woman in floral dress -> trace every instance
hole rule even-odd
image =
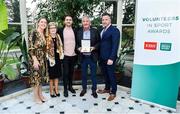
[[[46,50],[46,41],[45,37],[47,26],[47,20],[44,18],[40,18],[37,23],[37,29],[31,32],[29,39],[29,50],[30,60],[29,58],[30,70],[31,74],[30,78],[30,82],[33,88],[34,98],[35,102],[39,104],[40,104],[46,101],[46,99],[42,94],[42,83],[46,81],[48,81],[47,69]]]

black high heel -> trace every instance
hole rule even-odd
[[[59,93],[55,95],[58,97],[60,97],[60,93]]]
[[[57,97],[55,95],[51,95],[50,93],[51,98]]]
[[[56,93],[55,89],[54,88],[54,92],[58,98],[59,96],[60,98],[60,93]]]

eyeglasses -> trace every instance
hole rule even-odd
[[[56,29],[56,27],[51,27],[48,29]]]

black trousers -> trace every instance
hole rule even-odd
[[[74,68],[76,60],[76,56],[64,56],[63,65],[63,80],[64,90],[67,90],[67,88],[72,88],[72,82],[74,70]]]

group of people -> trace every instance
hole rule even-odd
[[[99,31],[99,30],[91,27],[91,22],[89,16],[82,16],[82,27],[78,29],[72,28],[73,20],[69,14],[64,17],[64,28],[57,28],[56,22],[47,22],[46,18],[40,18],[37,23],[37,28],[31,32],[29,39],[29,52],[30,58],[29,60],[31,76],[30,77],[30,82],[33,88],[34,98],[35,102],[40,104],[48,100],[43,96],[42,91],[42,83],[49,81],[50,89],[50,95],[53,99],[53,97],[59,97],[60,95],[58,87],[59,76],[63,75],[64,97],[68,97],[68,91],[73,93],[77,93],[76,92],[72,85],[74,68],[78,56],[81,64],[82,78],[82,90],[79,96],[84,96],[87,91],[87,77],[88,65],[90,68],[90,74],[92,82],[92,96],[97,99],[98,94],[109,93],[110,95],[107,100],[109,101],[113,100],[116,96],[117,87],[115,75],[114,73],[115,69],[115,63],[117,55],[117,51],[119,46],[120,33],[118,29],[112,26],[111,21],[111,15],[105,12],[102,16],[102,23],[103,29]],[[96,71],[98,61],[100,64],[101,70],[105,78],[105,88],[102,90],[97,90]],[[90,50],[86,52],[82,48],[82,40],[90,40]]]

